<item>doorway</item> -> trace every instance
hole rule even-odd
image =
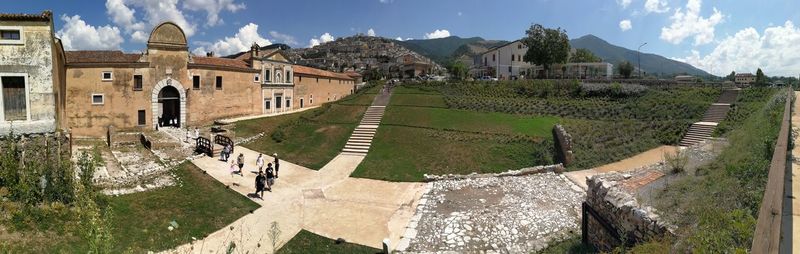
[[[167,126],[180,127],[181,120],[180,118],[181,114],[180,109],[180,93],[175,87],[171,86],[166,86],[159,91],[158,98],[158,103],[160,104],[161,114],[158,119],[159,126]]]

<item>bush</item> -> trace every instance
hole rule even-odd
[[[285,135],[282,129],[277,129],[271,134],[271,138],[277,143],[281,143],[284,140],[285,136]]]
[[[684,171],[688,162],[688,155],[680,149],[677,149],[674,153],[666,152],[663,154],[663,158],[666,163],[669,167],[674,173],[679,173]]]

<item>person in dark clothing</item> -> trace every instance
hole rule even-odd
[[[272,163],[268,163],[268,165],[266,171],[266,182],[267,190],[271,192],[271,187],[274,183],[274,172],[272,167]]]
[[[279,176],[279,160],[277,154],[278,153],[274,153],[273,155],[274,159],[275,171],[275,178],[278,178]]]
[[[237,162],[239,169],[240,176],[241,175],[243,175],[243,169],[242,171],[244,164],[244,156],[241,152],[240,154],[237,158]]]
[[[255,194],[258,194],[261,199],[263,200],[263,193],[265,189],[266,179],[266,178],[263,173],[263,171],[259,170],[257,177],[255,179],[256,190]]]

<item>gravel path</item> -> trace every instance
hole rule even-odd
[[[514,253],[528,253],[543,249],[552,240],[561,238],[570,233],[577,233],[580,229],[580,204],[585,198],[585,192],[563,176],[551,173],[524,176],[483,178],[463,180],[450,180],[431,182],[429,191],[421,198],[417,211],[405,235],[408,245],[404,252],[413,253],[448,252],[473,253],[489,252]]]

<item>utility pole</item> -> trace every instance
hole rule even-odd
[[[648,43],[646,42],[645,42],[638,47],[637,52],[637,58],[639,73],[639,79],[640,79],[644,78],[641,76],[641,68],[640,53],[641,47],[645,46]]]

